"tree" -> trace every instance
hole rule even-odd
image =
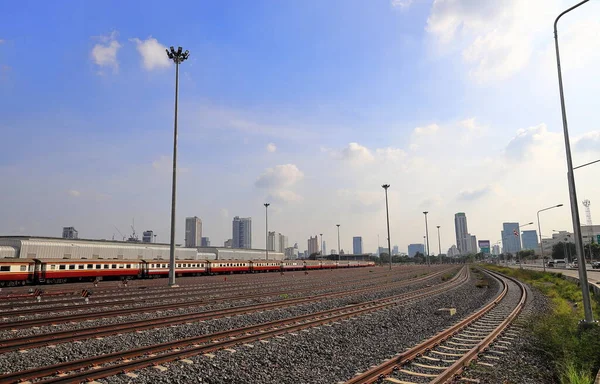
[[[570,242],[560,242],[552,246],[552,259],[567,259],[571,262],[576,256],[576,251],[575,244]]]

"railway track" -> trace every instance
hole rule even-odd
[[[233,346],[242,343],[248,343],[333,322],[342,321],[364,314],[399,305],[403,305],[437,295],[468,282],[469,278],[469,270],[463,267],[452,279],[433,287],[427,287],[408,293],[339,308],[294,317],[211,334],[198,336],[169,342],[60,364],[7,374],[0,376],[0,384],[11,383],[24,380],[36,381],[41,379],[45,383],[68,383],[88,381],[163,363]]]
[[[462,371],[473,361],[484,354],[494,342],[504,343],[500,337],[506,329],[516,318],[525,304],[527,292],[522,283],[509,277],[488,271],[487,273],[497,279],[504,285],[500,294],[495,300],[453,326],[437,334],[431,338],[356,376],[346,382],[346,384],[392,383],[401,384],[432,383],[438,384],[447,383],[459,378]],[[487,365],[491,363],[482,363]]]
[[[379,286],[345,292],[330,293],[300,298],[281,300],[274,302],[264,303],[242,306],[226,309],[222,309],[177,315],[164,316],[159,318],[140,320],[102,326],[97,326],[86,328],[47,333],[36,335],[0,340],[0,353],[4,353],[17,350],[24,350],[52,344],[63,343],[97,337],[103,337],[120,333],[132,332],[184,323],[202,321],[225,317],[245,314],[260,311],[283,308],[324,300],[333,299],[345,296],[370,293],[381,290],[384,286]],[[437,277],[444,272],[440,272],[413,280],[398,282],[386,288],[397,288],[427,281]]]
[[[21,319],[0,323],[0,331],[5,330],[10,330],[49,325],[115,316],[121,316],[156,311],[162,311],[173,310],[198,305],[206,305],[220,303],[235,300],[248,300],[263,299],[269,296],[277,296],[289,294],[294,294],[310,292],[314,291],[315,286],[301,290],[296,289],[285,291],[264,292],[243,296],[231,296],[213,299],[204,299],[162,304],[150,306],[141,306],[130,308],[122,308],[99,312],[89,312],[83,311],[87,308],[82,308],[82,313],[71,313],[66,315],[49,317],[37,318],[27,320]],[[432,279],[447,271],[443,270],[416,279],[402,280],[394,283],[380,284],[374,287],[363,288],[365,292],[379,290],[384,287],[393,287],[411,284],[417,281]],[[355,294],[357,291],[355,282],[345,284],[337,285],[337,288],[350,287]],[[338,293],[341,295],[347,295],[348,291]],[[326,293],[321,296],[325,296],[332,293]],[[39,313],[39,311],[32,313]]]
[[[114,306],[129,305],[137,305],[149,303],[156,303],[158,297],[165,301],[173,299],[179,299],[183,297],[197,297],[202,295],[207,296],[210,294],[214,295],[214,288],[219,288],[219,294],[226,293],[247,292],[249,287],[245,286],[241,288],[224,288],[223,284],[219,285],[205,291],[195,291],[183,293],[172,288],[168,291],[170,295],[157,296],[154,294],[143,296],[136,296],[136,299],[107,301],[98,302],[90,301],[87,304],[82,297],[75,300],[72,298],[61,303],[51,302],[54,306],[39,305],[40,303],[33,308],[18,310],[10,310],[10,305],[5,307],[2,316],[5,321],[12,317],[20,317],[30,315],[37,315],[41,312],[48,313],[53,313],[68,312],[76,310],[87,311],[92,308],[105,308]],[[276,294],[288,294],[308,292],[317,289],[324,289],[331,287],[355,286],[362,282],[367,281],[371,284],[377,284],[382,280],[386,280],[387,276],[382,276],[375,279],[359,279],[348,282],[347,280],[341,284],[337,281],[316,285],[314,281],[301,281],[291,289],[288,285],[277,284],[274,286],[275,290],[267,291],[262,293],[263,295]],[[191,306],[195,303],[211,303],[211,300],[220,300],[217,298],[208,299],[204,298],[198,300],[180,301],[181,304],[189,303]],[[245,295],[230,295],[226,298],[233,298],[237,300],[243,300]],[[397,277],[404,277],[415,273],[412,271]],[[281,291],[282,286],[286,288],[286,291]],[[3,326],[0,322],[0,331]],[[29,304],[24,306],[30,306],[35,304]],[[0,313],[3,309],[0,305]],[[148,306],[149,309],[156,306]],[[47,304],[47,302],[43,302],[40,304]]]

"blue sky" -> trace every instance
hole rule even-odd
[[[270,228],[285,234],[303,250],[309,236],[321,232],[330,245],[335,243],[335,223],[342,223],[342,248],[349,249],[352,236],[363,236],[366,250],[375,250],[377,233],[386,238],[382,183],[390,183],[392,241],[405,251],[407,244],[423,240],[422,210],[430,210],[431,226],[442,225],[442,250],[454,243],[453,213],[466,211],[471,231],[481,239],[498,240],[502,221],[532,221],[539,206],[568,202],[551,27],[554,17],[572,2],[558,0],[508,1],[437,0],[335,1],[178,2],[177,9],[162,2],[14,2],[1,5],[4,21],[0,27],[0,121],[3,143],[0,155],[0,176],[6,182],[0,202],[0,234],[59,235],[62,225],[75,225],[84,237],[111,238],[115,226],[126,233],[134,216],[137,230],[152,229],[166,242],[169,226],[174,68],[165,60],[164,46],[180,45],[192,53],[180,69],[178,221],[178,241],[183,241],[183,217],[195,214],[204,220],[204,232],[217,245],[230,236],[233,215],[254,217],[253,246],[264,247],[264,200],[272,201]],[[600,84],[594,74],[600,63],[598,4],[589,4],[585,12],[574,13],[561,24],[567,102],[576,163],[596,159],[600,153],[600,135],[595,115]],[[582,170],[578,186],[581,198],[597,196],[600,188],[592,168]],[[548,226],[571,229],[568,209],[547,214]]]

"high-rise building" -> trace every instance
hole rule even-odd
[[[389,255],[389,249],[385,247],[380,247],[382,246],[378,247],[378,253],[380,257],[383,254]]]
[[[399,253],[399,247],[396,245],[394,245],[392,249],[392,255],[398,255]]]
[[[73,227],[63,227],[62,238],[67,239],[78,239],[78,231]]]
[[[185,247],[189,248],[193,248],[201,246],[202,228],[202,223],[201,219],[196,216],[192,217],[187,217],[185,223]]]
[[[456,257],[460,255],[460,252],[456,246],[457,245],[453,245],[448,249],[447,256],[450,257]]]
[[[472,254],[476,254],[478,253],[478,249],[477,240],[476,236],[474,235],[469,234],[468,237],[469,240],[468,245],[468,253]]]
[[[423,244],[409,244],[408,247],[408,257],[412,258],[413,257],[418,253],[425,254],[425,245]]]
[[[499,254],[500,256],[500,246],[496,244],[492,246],[492,255],[498,256]]]
[[[242,218],[235,216],[233,220],[232,227],[233,236],[232,237],[233,243],[232,248],[239,248],[252,249],[252,232],[251,228],[252,224],[250,217],[246,218]]]
[[[148,230],[143,232],[142,242],[145,243],[152,243],[153,241],[154,234],[152,230]]]
[[[308,240],[308,255],[316,254],[319,252],[318,239],[316,234],[313,238],[312,235]]]
[[[357,237],[353,237],[353,254],[357,255],[358,254],[362,254],[362,237],[358,236]]]
[[[326,241],[323,241],[322,246],[322,253],[325,254],[326,252]]]
[[[227,248],[232,248],[233,244],[233,239],[229,239],[224,242],[224,247]]]
[[[525,250],[533,250],[537,252],[538,248],[538,239],[537,230],[526,230],[522,232],[522,248]]]
[[[271,251],[284,253],[286,248],[288,248],[288,238],[280,233],[277,233],[273,231],[268,231],[267,242],[268,250]]]
[[[501,233],[502,238],[503,250],[504,253],[509,253],[514,254],[522,249],[521,244],[521,240],[519,227],[519,223],[511,222],[513,223],[503,223],[503,229]]]
[[[469,251],[469,242],[470,240],[468,232],[466,213],[460,212],[455,214],[455,226],[456,244],[460,254],[467,254]]]
[[[209,237],[202,237],[201,240],[201,246],[204,247],[209,247],[210,245],[210,241]]]

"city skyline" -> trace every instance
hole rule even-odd
[[[551,28],[553,19],[570,2],[533,0],[538,7],[521,8],[519,1],[510,0],[501,5],[491,2],[488,8],[454,2],[415,1],[403,8],[388,0],[370,4],[368,13],[360,2],[306,2],[257,8],[245,3],[230,13],[225,5],[181,1],[181,11],[199,15],[199,20],[170,26],[164,24],[165,4],[140,10],[132,4],[112,2],[75,7],[68,3],[27,5],[16,2],[7,4],[8,17],[0,31],[0,109],[4,148],[0,156],[0,178],[11,181],[11,190],[0,202],[0,235],[57,236],[57,222],[75,226],[83,237],[111,239],[116,227],[128,228],[131,217],[156,233],[159,243],[169,240],[173,113],[173,64],[166,59],[163,47],[180,44],[191,51],[190,59],[181,67],[176,242],[183,245],[186,233],[181,219],[194,212],[203,218],[206,235],[219,245],[231,237],[232,216],[254,217],[256,227],[251,236],[255,248],[265,247],[263,202],[270,201],[269,224],[300,244],[316,232],[337,248],[336,223],[342,224],[341,249],[351,249],[352,233],[363,236],[363,249],[370,251],[386,243],[385,204],[381,183],[389,183],[390,239],[401,246],[422,241],[422,211],[429,211],[429,226],[441,225],[441,250],[453,246],[453,215],[461,210],[468,214],[471,234],[497,242],[502,222],[535,222],[538,209],[568,201],[565,160]],[[579,166],[600,156],[600,130],[593,125],[595,96],[600,90],[600,80],[591,75],[600,64],[597,36],[599,4],[593,1],[577,19],[564,20],[561,48],[574,163]],[[580,201],[600,195],[600,183],[595,176],[597,164],[574,172]],[[551,237],[551,229],[573,231],[569,209],[544,212],[542,237]],[[33,52],[44,58],[46,66],[32,60],[13,60]],[[434,232],[430,228],[430,245],[435,254],[438,249]],[[519,10],[523,17],[509,20],[505,16]],[[222,25],[236,25],[225,37]],[[85,28],[72,24],[73,19],[85,20]],[[31,23],[22,25],[20,15],[26,14]],[[305,31],[306,19],[310,17],[312,28]],[[522,197],[535,192],[536,199]],[[26,142],[30,152],[21,151]]]

